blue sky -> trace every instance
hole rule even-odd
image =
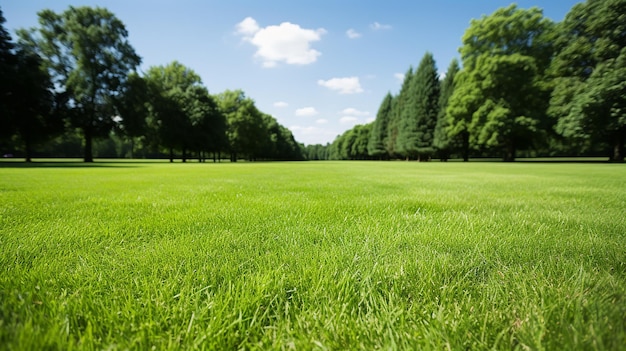
[[[366,123],[374,119],[380,103],[387,92],[398,93],[402,75],[411,66],[416,67],[426,51],[433,53],[440,73],[444,73],[453,57],[457,57],[462,36],[472,18],[478,18],[510,4],[510,0],[367,1],[339,0],[294,1],[254,0],[209,1],[193,0],[164,1],[124,0],[54,0],[0,0],[0,6],[7,21],[5,25],[14,37],[14,29],[37,26],[37,12],[45,8],[60,12],[71,6],[105,6],[124,22],[129,32],[129,40],[143,60],[141,69],[177,61],[199,73],[210,92],[214,94],[230,89],[241,89],[254,100],[261,111],[271,114],[282,124],[290,129],[298,141],[307,144],[331,142],[338,135],[357,124]],[[536,6],[543,9],[546,17],[559,22],[578,1],[570,0],[516,1],[521,8]]]

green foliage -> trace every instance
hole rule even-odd
[[[377,113],[376,118],[372,126],[372,130],[367,145],[368,154],[375,158],[386,158],[388,157],[386,145],[387,145],[388,134],[389,125],[391,117],[393,104],[393,97],[391,93],[387,93],[380,106]]]
[[[404,79],[400,90],[397,96],[392,100],[392,104],[389,121],[387,129],[386,149],[388,154],[393,157],[400,154],[399,150],[398,137],[401,132],[403,126],[402,121],[402,116],[403,110],[408,106],[408,102],[413,76],[414,78],[413,68],[411,66],[404,75]]]
[[[448,68],[445,77],[441,83],[441,89],[438,106],[437,121],[434,132],[433,145],[439,152],[441,159],[446,160],[449,156],[453,143],[447,132],[450,121],[447,117],[446,109],[451,96],[455,89],[456,77],[460,69],[459,64],[457,59],[453,59]]]
[[[541,136],[537,131],[547,124],[545,117],[548,101],[548,93],[545,72],[548,66],[552,51],[550,40],[553,34],[553,23],[543,17],[541,10],[533,8],[527,10],[518,9],[516,4],[496,11],[491,15],[472,21],[463,38],[463,45],[460,50],[465,72],[450,100],[448,108],[450,137],[461,134],[469,135],[469,141],[474,147],[497,148],[503,150],[503,160],[514,161],[517,149],[529,147],[535,139]]]
[[[3,26],[4,19],[0,10],[0,76],[3,80],[0,84],[0,123],[2,127],[0,138],[21,145],[27,162],[31,161],[33,147],[52,138],[55,134],[59,134],[63,126],[61,118],[61,109],[57,108],[55,96],[50,76],[43,66],[42,60],[31,47],[23,43],[13,44],[10,37]]]
[[[127,40],[128,34],[123,23],[105,8],[71,7],[67,10],[58,14],[50,10],[38,12],[40,27],[30,31],[20,31],[21,42],[35,49],[44,60],[55,84],[68,94],[73,110],[71,121],[74,126],[82,130],[85,138],[85,162],[93,161],[91,146],[93,138],[108,135],[113,126],[114,111],[112,97],[118,94],[129,73],[139,65],[141,60]]]
[[[610,159],[616,161],[624,161],[624,145],[626,138],[626,103],[624,97],[625,86],[626,36],[626,25],[623,17],[626,12],[626,0],[612,0],[600,1],[590,0],[574,6],[563,22],[559,24],[558,53],[552,63],[551,71],[555,78],[555,82],[549,112],[558,122],[556,129],[560,134],[580,144],[587,145],[605,141],[611,144]]]
[[[0,346],[8,350],[83,349],[345,349],[464,350],[559,349],[576,350],[595,349],[620,350],[626,342],[626,252],[622,249],[626,234],[623,168],[600,164],[405,163],[326,162],[320,163],[169,164],[150,162],[98,162],[88,167],[78,163],[36,163],[26,166],[0,161],[0,237],[3,243],[0,252]]]
[[[0,139],[3,138],[10,137],[12,133],[12,128],[7,127],[12,124],[9,119],[11,114],[10,111],[9,104],[11,100],[11,90],[15,77],[14,71],[15,57],[13,53],[13,47],[14,47],[11,36],[4,26],[5,21],[1,8],[0,9],[0,77],[4,77],[0,81],[0,122],[5,127],[0,130]]]
[[[426,53],[420,63],[411,80],[407,96],[400,114],[400,129],[398,134],[396,151],[408,158],[415,158],[423,160],[429,159],[434,151],[433,143],[435,126],[437,120],[440,85],[435,61],[431,53]]]

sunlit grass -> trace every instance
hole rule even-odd
[[[626,169],[620,164],[548,164],[357,162],[227,164],[95,163],[103,167],[83,167],[79,164],[46,164],[29,168],[0,166],[0,348],[13,349],[151,349],[203,348],[208,349],[448,349],[618,349],[626,345]]]

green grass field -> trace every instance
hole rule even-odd
[[[211,164],[151,163],[40,163],[33,166],[0,162],[0,349],[38,350],[43,349],[301,349],[340,350],[358,349],[455,350],[478,349],[623,349],[626,344],[626,166],[617,164],[333,162]]]

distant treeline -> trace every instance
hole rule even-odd
[[[127,40],[128,34],[122,22],[105,8],[71,7],[61,14],[46,10],[39,12],[40,27],[17,32],[18,39],[15,43],[3,25],[4,19],[0,13],[0,152],[17,156],[83,157],[88,163],[95,157],[127,157],[212,158],[285,160],[318,159],[394,159],[421,160],[495,156],[511,162],[518,156],[608,156],[611,161],[623,162],[626,128],[626,0],[588,0],[574,6],[561,23],[551,22],[538,8],[520,9],[515,4],[471,22],[463,37],[460,63],[454,58],[444,77],[440,77],[432,53],[426,53],[417,68],[409,67],[398,95],[388,93],[383,99],[374,122],[356,126],[339,136],[330,144],[304,146],[296,142],[291,132],[272,117],[258,110],[253,101],[240,90],[211,95],[194,71],[177,62],[149,68],[143,76],[136,72],[141,60]]]
[[[419,160],[479,157],[501,157],[506,161],[513,161],[519,154],[526,157],[545,156],[608,156],[611,161],[620,162],[624,161],[624,143],[626,139],[626,6],[626,0],[589,0],[573,7],[562,22],[555,23],[544,17],[540,8],[520,9],[513,5],[471,22],[463,37],[460,65],[456,59],[451,62],[443,79],[439,78],[433,55],[427,52],[416,69],[409,67],[398,95],[387,94],[383,99],[374,122],[356,126],[336,138],[330,145],[307,145],[305,155],[309,159],[412,159]]]
[[[34,156],[55,157],[74,157],[82,155],[87,163],[95,157],[163,157],[188,159],[193,157],[202,161],[208,158],[221,159],[224,154],[233,161],[240,159],[303,160],[303,145],[298,144],[289,130],[277,122],[275,118],[258,110],[254,102],[240,90],[211,95],[194,71],[177,62],[149,68],[143,76],[135,72],[141,60],[127,40],[128,34],[122,22],[106,9],[85,7],[71,8],[60,14],[47,10],[39,12],[40,28],[18,30],[18,40],[14,43],[3,25],[5,21],[0,10],[0,115],[0,150],[3,155],[22,156],[28,161]]]

